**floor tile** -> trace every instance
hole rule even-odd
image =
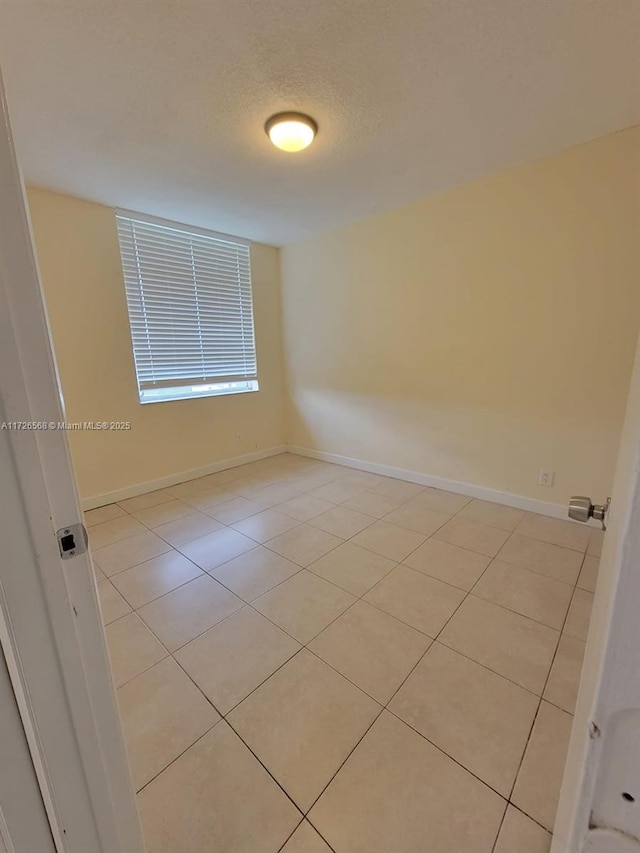
[[[499,553],[499,559],[566,583],[575,584],[579,574],[582,561],[582,554],[573,550],[515,534],[506,543]]]
[[[339,538],[307,524],[303,524],[269,541],[269,548],[302,567],[307,566],[334,548],[341,544],[342,540]]]
[[[106,626],[105,631],[112,672],[116,687],[120,686],[169,655],[166,650],[148,628],[136,613],[132,612]]]
[[[244,741],[303,811],[310,807],[380,711],[380,706],[345,679],[306,650],[302,650],[229,714],[229,721]]]
[[[231,484],[246,475],[245,470],[246,466],[237,466],[232,468],[222,470],[209,475],[205,478],[212,484],[217,485],[226,485]]]
[[[340,504],[352,498],[356,495],[365,490],[365,486],[344,483],[340,480],[334,480],[310,491],[310,495],[327,501],[333,504]]]
[[[329,472],[308,470],[294,474],[287,478],[288,484],[302,492],[307,492],[312,491],[328,483],[340,478],[339,474]],[[335,504],[335,500],[331,503]]]
[[[423,542],[426,538],[423,534],[392,524],[382,521],[375,523],[354,537],[352,543],[360,546],[397,562],[403,560]]]
[[[512,532],[525,515],[524,511],[509,507],[496,503],[474,499],[460,511],[460,516],[489,526],[493,526],[508,532]]]
[[[518,534],[582,552],[586,551],[590,537],[590,530],[572,521],[566,521],[545,516],[527,513],[516,529]]]
[[[454,514],[460,511],[472,499],[468,496],[454,493],[431,487],[426,487],[408,501],[409,505],[422,507],[450,514]]]
[[[449,622],[439,638],[442,643],[511,680],[538,695],[542,692],[559,638],[559,632],[532,620],[471,595],[464,602]]]
[[[435,532],[435,538],[494,558],[509,536],[506,531],[457,516]]]
[[[348,539],[350,538],[375,522],[375,518],[352,509],[341,506],[337,506],[318,516],[312,519],[309,523],[314,526],[343,539]]]
[[[309,819],[333,848],[341,853],[421,853],[427,849],[431,853],[491,853],[506,805],[503,799],[391,714],[383,712],[310,812]]]
[[[249,607],[245,607],[198,637],[175,653],[176,659],[218,710],[225,715],[301,648],[299,644],[268,620]]]
[[[134,513],[138,511],[156,506],[174,500],[176,496],[164,488],[120,501],[117,503],[121,508],[129,513]]]
[[[332,508],[334,504],[306,494],[302,494],[288,500],[283,503],[277,505],[277,510],[301,522],[305,522]]]
[[[99,582],[97,586],[103,622],[105,626],[130,612],[132,608],[130,606],[112,584],[109,580],[106,579]]]
[[[239,853],[275,853],[284,843],[300,820],[300,813],[229,726],[222,720],[137,795],[148,853],[202,853],[206,850]]]
[[[573,587],[569,585],[499,560],[494,560],[473,589],[473,594],[549,626],[560,630],[563,625],[573,593]]]
[[[109,521],[122,516],[126,515],[125,511],[120,508],[117,504],[111,504],[89,510],[84,512],[84,520],[87,527],[92,527],[103,522]]]
[[[189,678],[172,658],[167,658],[128,682],[118,690],[118,702],[135,789],[139,790],[188,748],[220,719],[219,715]]]
[[[593,593],[595,592],[600,560],[599,558],[587,555],[585,558],[577,583],[578,587]]]
[[[364,600],[433,638],[437,636],[465,597],[464,592],[405,566],[398,566],[365,595]]]
[[[378,493],[389,497],[407,500],[425,491],[425,488],[421,485],[393,478],[387,478],[372,489]]]
[[[509,804],[500,832],[494,853],[549,853],[551,845],[551,834],[514,807]]]
[[[511,801],[526,814],[551,831],[553,829],[573,718],[571,715],[543,701],[538,713],[518,776]]]
[[[454,651],[435,642],[388,706],[390,710],[474,774],[507,798],[516,776],[538,706],[538,697]]]
[[[191,506],[179,500],[173,499],[150,507],[132,512],[132,515],[148,528],[155,528],[182,517],[189,515],[194,510]]]
[[[240,496],[251,499],[252,494],[259,489],[264,488],[267,484],[263,477],[246,471],[243,475],[235,479],[230,483],[230,487]]]
[[[142,532],[136,534],[124,540],[92,550],[92,555],[94,560],[108,577],[109,576],[164,553],[171,551],[171,547],[163,540],[150,531],[142,528]]]
[[[222,524],[206,514],[192,510],[189,514],[154,528],[155,533],[172,546],[177,547],[213,532],[222,528]]]
[[[571,602],[564,627],[564,632],[581,640],[586,641],[588,633],[594,595],[586,590],[576,589]]]
[[[398,498],[393,498],[370,491],[362,491],[341,505],[376,518],[381,518],[399,507],[404,501]]]
[[[579,687],[586,643],[581,640],[566,634],[562,634],[550,674],[544,692],[544,699],[573,715]]]
[[[536,786],[554,749],[545,740],[558,734],[574,708],[602,537],[601,532],[458,494],[284,453],[86,513],[106,630],[120,701],[127,700],[126,724],[149,853],[199,853],[205,847],[249,853],[423,853],[426,825],[431,853],[548,853],[550,833],[514,805],[510,805],[493,852],[506,803],[487,784],[508,795],[543,686],[545,701],[517,781],[520,796],[542,812],[558,797]],[[304,809],[312,807],[307,821],[251,753],[251,748]],[[217,713],[241,718],[250,749]],[[386,712],[367,730],[385,702],[406,723]],[[559,632],[576,581],[564,633]]]
[[[389,615],[363,602],[357,602],[316,637],[309,645],[309,649],[381,704],[386,704],[431,643],[429,638]]]
[[[146,528],[139,521],[128,514],[123,515],[95,525],[90,528],[89,535],[89,543],[91,548],[94,553],[104,547],[121,541],[140,533],[146,532]]]
[[[298,493],[296,489],[290,486],[279,484],[269,484],[256,489],[250,494],[250,498],[265,508],[271,507],[282,503],[295,497]]]
[[[589,543],[587,549],[587,554],[591,556],[601,557],[604,540],[604,531],[597,529],[591,529],[590,534]]]
[[[255,608],[301,643],[306,644],[351,605],[356,600],[352,595],[319,577],[305,570],[296,574],[253,602]]]
[[[429,536],[444,525],[444,524],[452,518],[450,514],[405,503],[385,517],[385,521],[420,533]]]
[[[233,524],[234,529],[259,543],[263,543],[297,526],[298,522],[288,516],[273,509],[267,509]]]
[[[239,609],[244,603],[211,577],[204,575],[159,598],[142,607],[139,611],[140,616],[167,648],[173,652]]]
[[[182,545],[178,548],[186,557],[206,571],[211,570],[240,555],[256,547],[255,541],[232,529],[224,528]]]
[[[210,572],[212,576],[247,602],[252,602],[266,592],[300,571],[300,566],[261,546],[259,546],[227,562]]]
[[[418,547],[415,551],[406,558],[404,564],[416,570],[466,591],[471,589],[490,563],[490,558],[472,551],[432,538]]]
[[[387,478],[381,475],[375,474],[370,472],[353,469],[348,469],[348,473],[341,477],[341,482],[369,489],[373,488],[384,482]]]
[[[132,607],[136,609],[204,574],[196,565],[175,551],[170,551],[117,574],[112,577],[113,584]]]
[[[292,836],[282,849],[281,853],[332,853],[332,851],[312,826],[305,819],[296,830]]]
[[[202,490],[184,496],[182,500],[193,508],[203,512],[211,512],[213,508],[222,504],[226,503],[239,497],[232,489],[227,486],[211,486],[205,487],[203,486]]]
[[[252,500],[239,496],[230,500],[211,507],[206,511],[222,523],[229,525],[249,517],[262,511],[264,507]]]
[[[333,583],[356,596],[361,596],[393,569],[397,563],[349,542],[345,542],[309,566],[309,571]]]

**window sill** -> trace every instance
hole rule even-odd
[[[182,387],[170,387],[139,390],[139,402],[144,405],[152,403],[156,403],[212,397],[216,397],[240,394],[251,393],[259,391],[259,385],[257,380],[232,383],[223,383],[216,385],[209,385]]]

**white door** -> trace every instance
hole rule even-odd
[[[6,768],[8,772],[0,774],[0,853],[19,853],[23,851],[42,853],[56,853],[49,823],[32,761],[3,653],[0,646],[0,739],[0,767]]]
[[[640,344],[631,383],[596,591],[582,677],[552,846],[553,853],[640,853]],[[604,496],[593,496],[600,504]]]
[[[65,419],[24,198],[24,189],[15,156],[5,96],[0,75],[0,423],[12,425],[0,431],[0,640],[53,836],[58,853],[143,853],[143,844],[121,732],[89,555],[81,552],[63,561],[55,531],[82,522],[65,431],[51,428]],[[42,848],[26,846],[15,853],[39,853]],[[20,814],[14,809],[4,820],[16,820]],[[2,777],[10,776],[10,768],[1,766]]]

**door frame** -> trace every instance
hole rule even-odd
[[[0,766],[11,768],[11,773],[0,774],[0,853],[16,853],[20,851],[37,851],[41,853],[56,853],[50,825],[23,726],[4,655],[0,646],[0,714],[2,733],[0,740]]]
[[[640,714],[640,680],[637,663],[640,652],[640,622],[637,605],[640,600],[640,342],[639,338],[629,391],[624,424],[619,449],[610,507],[578,696],[553,838],[552,853],[581,853],[588,850],[627,851],[633,847],[640,850],[640,817],[637,804],[626,803],[620,794],[631,791],[640,798],[640,730],[636,727]],[[616,733],[617,721],[631,713],[636,717],[635,731],[625,728]]]
[[[93,571],[89,552],[62,560],[55,531],[83,521],[65,429],[48,429],[66,420],[34,250],[24,188],[14,148],[7,103],[0,71],[0,396],[3,422],[48,425],[38,429],[5,429],[0,434],[4,456],[2,488],[10,505],[0,513],[0,534],[4,552],[0,564],[0,639],[58,853],[143,853],[144,849],[104,637]]]

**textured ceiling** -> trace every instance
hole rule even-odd
[[[0,51],[20,157],[28,182],[91,199],[280,245],[368,216],[460,183],[606,134],[640,122],[640,0],[0,0]],[[287,155],[270,146],[262,125],[273,112],[294,109],[310,113],[321,127],[315,144],[303,153]]]

